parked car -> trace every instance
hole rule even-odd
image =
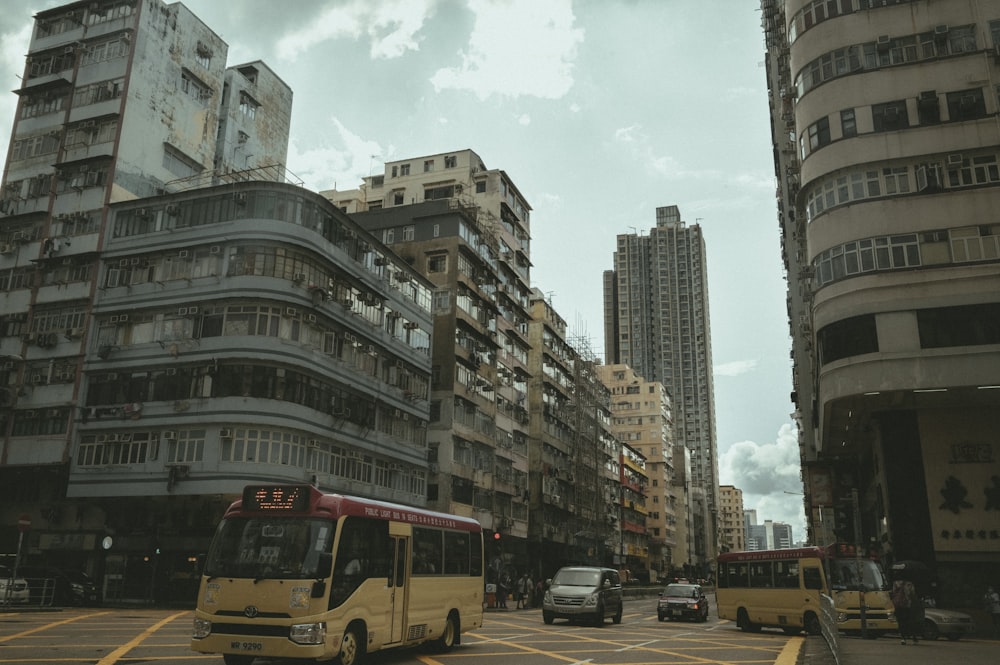
[[[27,604],[30,599],[30,594],[27,582],[20,574],[15,578],[11,569],[6,566],[0,566],[0,605],[8,605]]]
[[[99,604],[100,598],[96,585],[92,579],[84,573],[77,571],[64,571],[56,568],[44,566],[25,566],[19,569],[19,573],[27,582],[31,597],[31,603],[43,606],[93,606]]]
[[[607,617],[611,617],[614,623],[621,623],[623,608],[623,595],[619,572],[610,568],[576,566],[561,568],[547,583],[542,606],[544,624],[552,624],[555,618],[563,618],[571,620],[588,620],[595,625],[603,625]]]
[[[924,618],[922,627],[924,640],[937,640],[941,635],[952,641],[957,641],[964,635],[974,634],[976,629],[974,621],[970,615],[961,612],[933,607],[924,607]]]
[[[701,586],[696,584],[685,584],[675,583],[667,586],[659,597],[657,611],[659,621],[670,619],[689,619],[701,622],[707,621],[708,615],[708,600]]]

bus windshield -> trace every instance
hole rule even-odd
[[[827,573],[828,581],[831,590],[865,590],[872,591],[885,590],[889,588],[888,583],[878,562],[868,559],[837,559],[829,560]]]
[[[318,577],[320,554],[331,552],[336,523],[322,519],[281,517],[236,517],[223,520],[216,533],[206,561],[205,574],[210,577],[222,577],[264,579],[298,579]]]

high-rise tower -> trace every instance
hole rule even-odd
[[[686,446],[691,452],[691,507],[690,560],[694,565],[710,563],[718,550],[718,473],[707,276],[704,239],[699,225],[686,226],[676,205],[656,209],[656,225],[648,234],[618,234],[613,270],[605,272],[605,348],[608,363],[626,363],[647,380],[661,382],[673,396],[675,441]]]
[[[997,79],[1000,75],[1000,5],[992,0],[958,2],[857,0],[840,2],[761,1],[783,255],[788,273],[795,412],[798,419],[810,540],[820,545],[838,538],[878,549],[883,559],[915,559],[933,566],[940,580],[941,601],[959,606],[977,601],[971,593],[1000,566],[1000,458],[996,436],[1000,424],[1000,230],[996,209],[1000,180]]]

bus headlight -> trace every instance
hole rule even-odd
[[[326,634],[326,626],[324,622],[315,622],[317,623],[297,624],[293,624],[290,629],[289,639],[294,643],[312,645],[325,643]]]
[[[210,620],[204,619],[199,617],[195,617],[193,622],[192,635],[193,639],[202,639],[207,637],[211,634],[212,624]]]
[[[837,613],[837,617],[836,619],[838,623],[843,623],[847,621],[848,619],[847,613],[846,613],[842,611]]]

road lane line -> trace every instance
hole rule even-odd
[[[0,637],[0,644],[10,640],[26,636],[55,627],[70,623],[83,619],[97,617],[111,612],[99,612],[91,614],[83,614],[60,621],[46,624],[42,626],[18,633],[6,636]]]
[[[181,612],[176,613],[165,618],[156,624],[146,629],[135,638],[129,642],[121,646],[99,660],[95,665],[114,665],[118,662],[119,658],[137,646],[154,633],[165,625],[181,616],[191,613],[186,610]]]
[[[590,661],[580,661],[554,652],[538,649],[524,645],[509,642],[505,642],[506,645],[522,651],[548,656],[575,665]],[[467,634],[485,641],[484,636],[471,632]],[[100,663],[97,665],[105,665]]]
[[[617,650],[619,652],[623,652],[635,648],[639,648],[644,647],[662,640],[651,640],[646,642],[639,644],[630,645]]]
[[[797,636],[789,640],[784,647],[775,660],[773,665],[793,665],[797,662],[799,653],[804,644],[805,637]]]

